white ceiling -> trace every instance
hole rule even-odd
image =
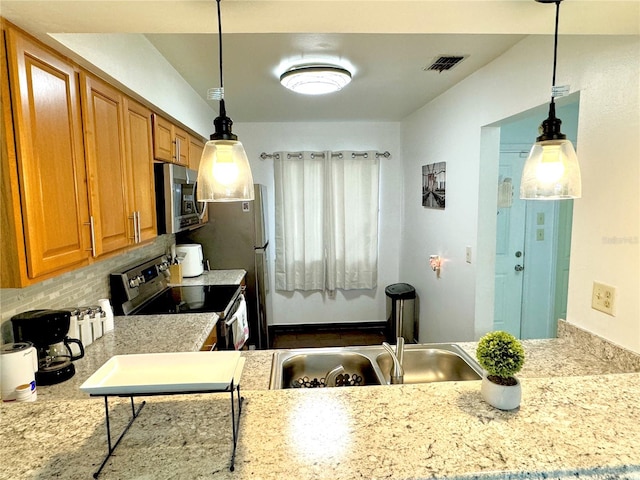
[[[552,33],[555,7],[525,0],[225,0],[222,4],[225,97],[229,114],[235,122],[288,121],[398,121],[494,59],[527,35]],[[49,33],[142,33],[204,99],[208,88],[219,86],[216,7],[214,0],[145,0],[129,1],[107,0],[0,0],[1,15],[46,41]],[[560,34],[586,35],[640,34],[640,2],[619,0],[568,0],[561,5]],[[278,76],[289,66],[315,60],[347,65],[353,74],[353,82],[339,93],[325,96],[301,96],[288,91],[279,85]],[[452,71],[440,73],[422,70],[438,56],[450,54],[469,56]]]

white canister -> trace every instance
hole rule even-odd
[[[22,401],[36,401],[37,395],[35,377],[35,373],[38,369],[38,357],[37,352],[31,343],[27,342],[4,344],[0,350],[0,391],[3,402]]]
[[[99,306],[91,306],[91,313],[90,318],[92,334],[93,341],[95,341],[103,335],[103,321],[102,308]]]
[[[91,322],[91,309],[88,307],[80,307],[79,309],[80,311],[78,315],[78,323],[80,338],[79,338],[85,348],[86,347],[93,343],[93,336]]]
[[[68,336],[73,339],[81,339],[80,328],[78,322],[78,318],[80,313],[79,309],[75,307],[62,309],[69,311],[70,315],[70,325],[69,329]],[[69,346],[73,356],[80,356],[81,352],[79,346],[72,342]]]
[[[99,306],[102,308],[104,319],[103,325],[104,333],[106,333],[114,329],[114,317],[113,310],[110,303],[109,299],[99,299],[98,302]]]

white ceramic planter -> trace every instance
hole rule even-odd
[[[516,378],[517,384],[513,386],[505,386],[496,384],[487,379],[485,374],[482,379],[481,388],[481,394],[483,399],[488,403],[494,407],[501,410],[512,410],[520,406],[521,399],[521,386],[520,381]]]

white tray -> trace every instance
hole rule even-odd
[[[113,395],[154,394],[161,393],[222,391],[228,388],[233,380],[234,386],[238,385],[244,364],[244,360],[237,351],[225,351],[221,352],[196,352],[120,355],[111,358],[80,386],[81,390],[92,395]]]

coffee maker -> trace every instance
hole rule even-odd
[[[17,315],[11,318],[15,342],[32,342],[38,351],[38,370],[35,375],[37,385],[53,385],[67,380],[75,375],[75,368],[72,362],[84,357],[84,348],[80,340],[68,337],[70,322],[70,312],[61,310],[31,310]],[[80,353],[74,356],[71,350],[70,344],[78,345]]]

